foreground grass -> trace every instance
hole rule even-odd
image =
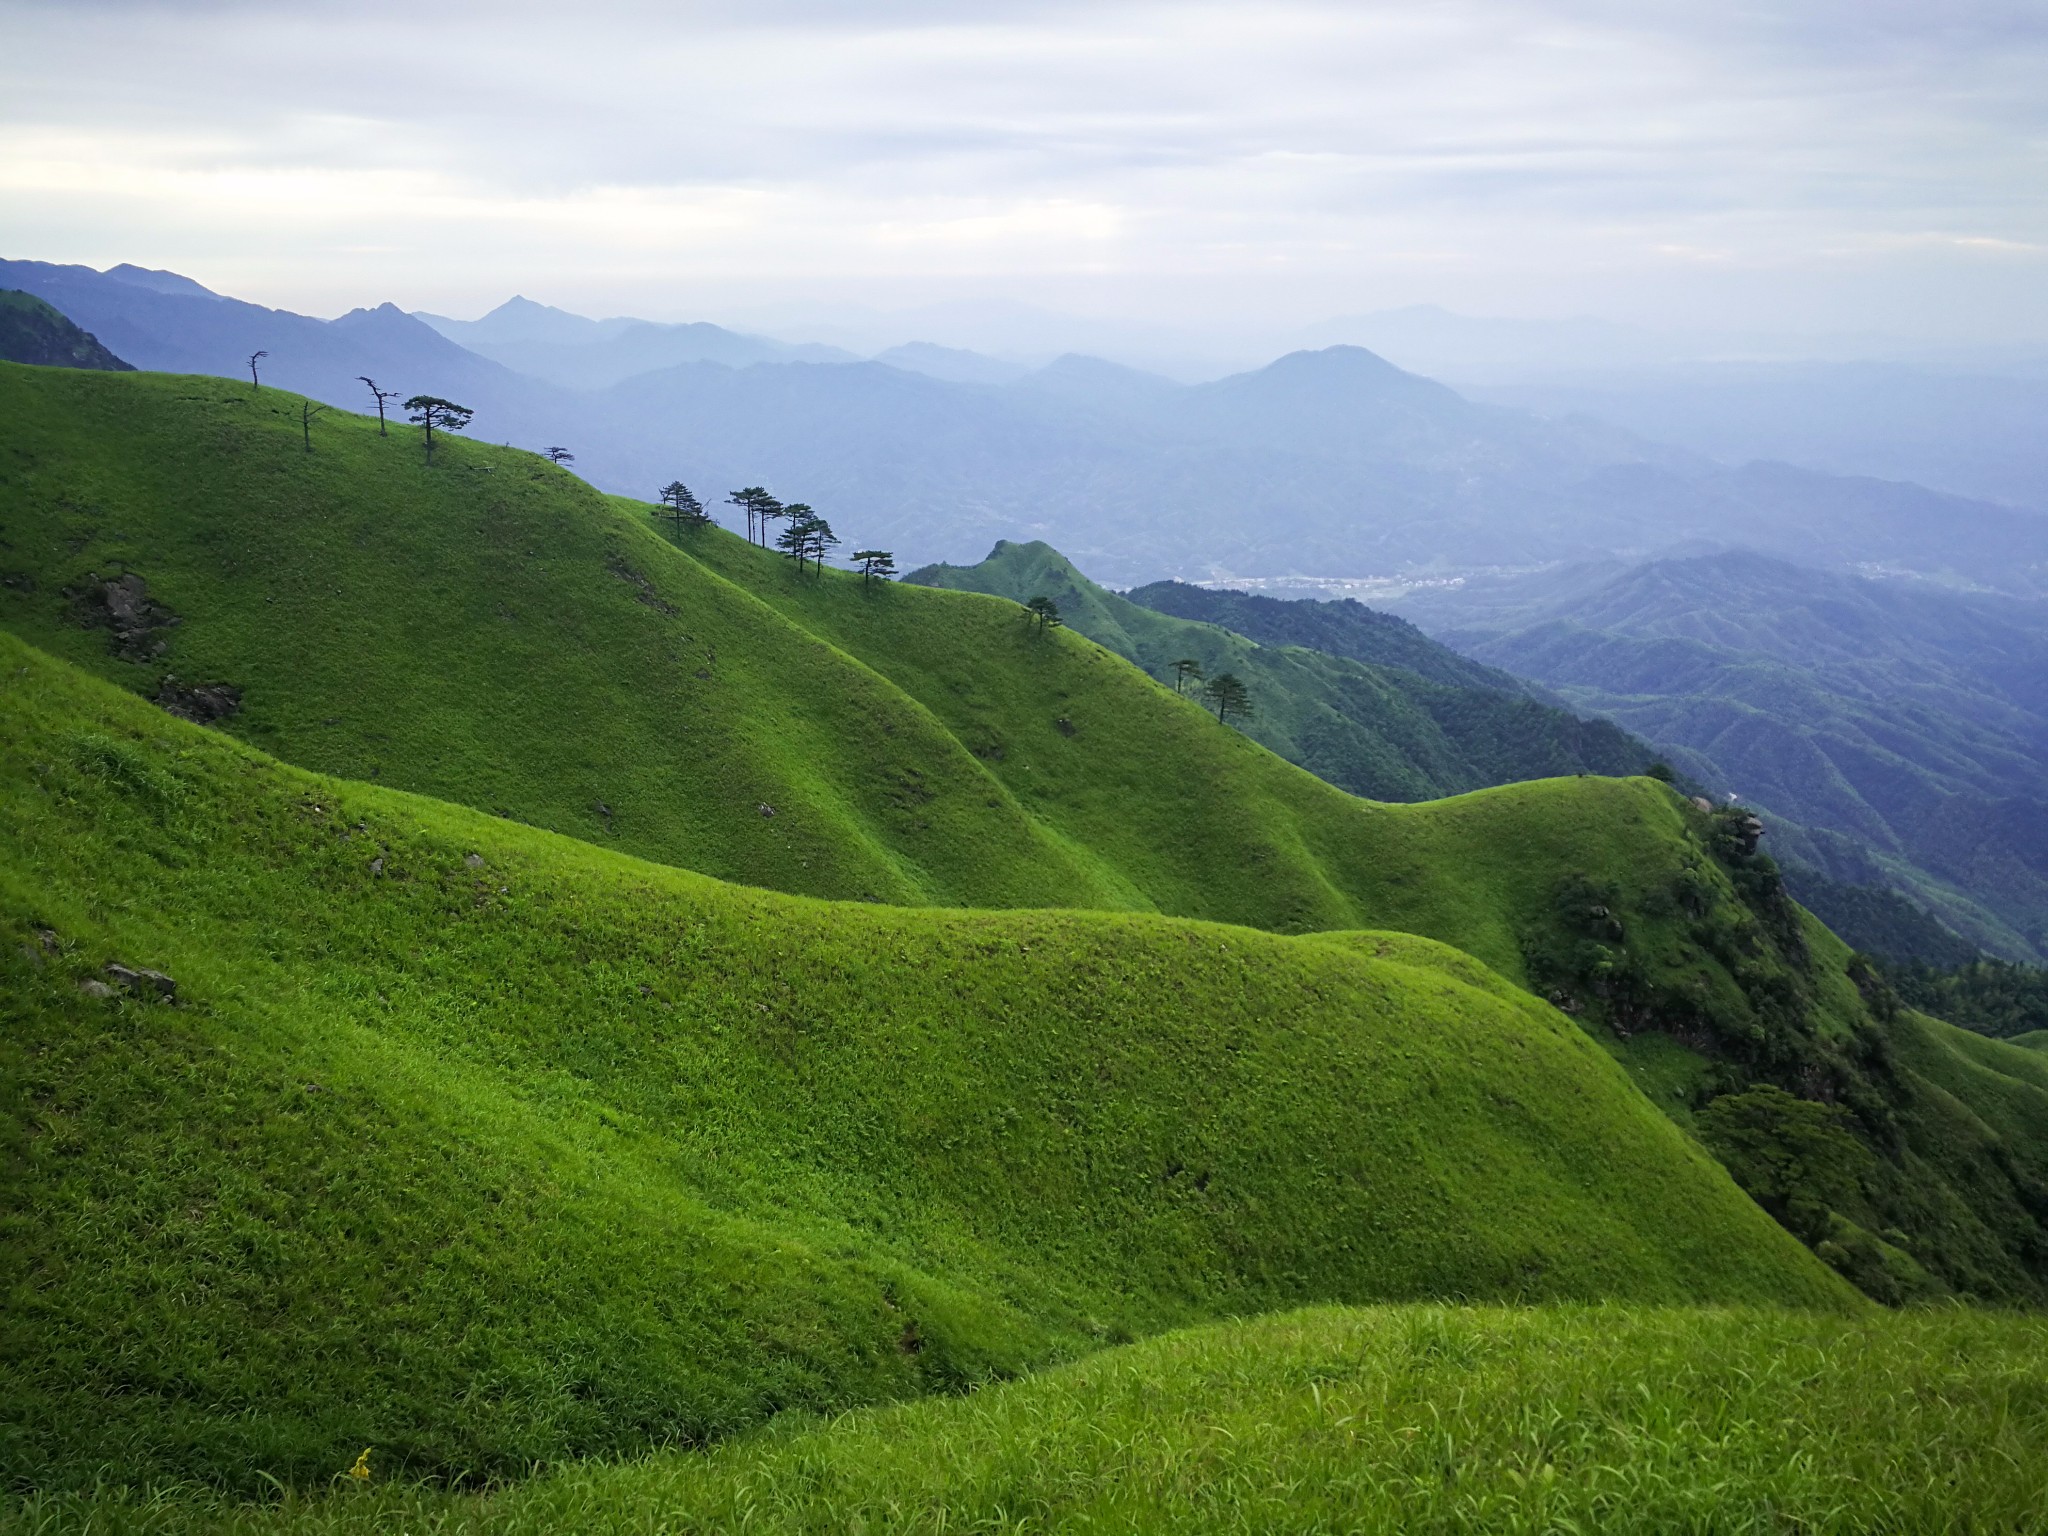
[[[480,1497],[371,1485],[262,1507],[173,1492],[32,1501],[12,1510],[11,1526],[27,1532],[443,1533],[979,1531],[2024,1532],[2048,1525],[2048,1321],[1959,1311],[1859,1317],[1627,1308],[1465,1309],[1424,1306],[1307,1312],[1185,1331],[972,1395],[821,1419],[793,1417],[710,1453],[673,1452],[626,1464],[574,1466]]]

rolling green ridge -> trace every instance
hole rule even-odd
[[[0,898],[6,910],[7,1395],[1,1460],[18,1488],[188,1478],[251,1491],[263,1476],[315,1483],[366,1442],[413,1475],[512,1474],[530,1463],[716,1437],[786,1407],[828,1408],[956,1386],[1185,1321],[1316,1301],[1442,1296],[1844,1303],[1854,1295],[1758,1210],[1571,1022],[1460,956],[1412,935],[1283,938],[1243,929],[1113,913],[950,913],[822,903],[725,885],[428,800],[304,773],[166,714],[8,638],[0,639]],[[176,1004],[149,1001],[107,979],[110,961],[175,977]]]
[[[0,621],[37,644],[144,694],[177,703],[196,685],[232,684],[241,702],[218,726],[300,765],[414,790],[727,879],[812,895],[912,903],[1150,909],[1287,931],[1402,925],[1471,947],[1496,967],[1518,963],[1513,910],[1537,910],[1561,859],[1627,866],[1643,793],[1593,781],[1541,790],[1535,818],[1477,810],[1437,818],[1363,804],[1286,764],[1076,634],[1030,635],[1009,602],[913,587],[866,588],[842,571],[800,580],[782,558],[715,529],[671,544],[641,505],[604,498],[532,457],[454,438],[427,465],[415,431],[330,412],[304,452],[296,397],[208,379],[0,369],[0,398],[14,426],[0,460]],[[1474,819],[1454,840],[1492,867],[1475,899],[1429,873],[1445,832]],[[123,639],[104,594],[131,575],[166,616]]]
[[[1608,723],[1583,721],[1527,698],[1525,689],[1439,646],[1406,626],[1370,660],[1291,644],[1263,645],[1219,625],[1164,614],[1094,584],[1048,544],[1002,542],[975,567],[928,566],[906,577],[912,583],[993,594],[1021,602],[1039,594],[1053,598],[1065,623],[1155,676],[1170,679],[1176,659],[1199,661],[1206,675],[1233,672],[1251,688],[1255,712],[1245,731],[1281,756],[1354,794],[1395,801],[1430,798],[1514,780],[1581,772],[1634,773],[1650,765],[1653,753]]]
[[[247,1536],[411,1530],[463,1536],[561,1532],[1150,1531],[1411,1533],[1415,1531],[1713,1533],[1924,1531],[2018,1533],[2036,1530],[2048,1487],[2048,1334],[2038,1319],[1951,1312],[1862,1317],[1609,1307],[1517,1309],[1415,1307],[1312,1311],[1183,1331],[960,1398],[869,1410],[822,1422],[799,1415],[706,1454],[671,1453],[620,1466],[573,1467],[482,1497],[437,1493],[372,1482],[263,1509],[183,1496],[95,1501],[40,1499],[20,1511],[20,1530],[156,1536],[199,1530]]]
[[[18,290],[0,289],[0,361],[42,366],[119,371],[132,371],[129,365],[43,300]]]

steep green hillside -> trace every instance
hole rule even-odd
[[[67,375],[1,367],[0,622],[57,653],[309,767],[397,785],[727,878],[809,894],[981,905],[1143,905],[1037,829],[967,750],[881,680],[670,549],[639,516],[621,514],[579,480],[531,456],[448,439],[429,465],[416,432],[333,411],[317,421],[305,451],[299,397],[196,377]]]
[[[1378,925],[1383,901],[1437,910],[1436,935],[1490,928],[1488,960],[1512,964],[1517,942],[1485,903],[1390,878],[1388,837],[1406,841],[1404,812],[1366,807],[1276,759],[1076,634],[1029,635],[1011,604],[915,587],[867,589],[845,572],[800,581],[781,558],[715,529],[670,544],[641,505],[608,500],[530,456],[452,439],[427,463],[415,431],[330,412],[305,452],[297,398],[206,379],[65,374],[0,368],[0,400],[14,428],[0,452],[0,620],[42,646],[308,767],[398,785],[718,876],[806,894],[911,903],[1151,909],[1293,931]],[[1547,854],[1585,842],[1626,863],[1632,834],[1591,803],[1639,795],[1590,782],[1539,796],[1546,828],[1528,835]],[[1503,889],[1520,884],[1518,855],[1505,847],[1480,856],[1504,862]]]
[[[1176,660],[1194,658],[1208,677],[1229,671],[1249,685],[1256,713],[1244,726],[1248,734],[1286,759],[1355,794],[1396,801],[1430,798],[1499,783],[1578,772],[1632,774],[1648,766],[1654,754],[1607,723],[1583,721],[1530,700],[1519,685],[1498,688],[1488,670],[1464,661],[1402,624],[1416,646],[1388,645],[1389,655],[1369,662],[1293,644],[1261,645],[1213,623],[1171,617],[1095,585],[1048,544],[1001,541],[986,560],[972,567],[934,565],[912,573],[907,580],[929,586],[988,593],[1023,602],[1041,594],[1055,599],[1064,623],[1159,678],[1172,680]]]
[[[115,371],[132,371],[130,366],[44,301],[24,292],[0,288],[0,361],[32,365]]]
[[[370,1484],[265,1510],[176,1497],[147,1503],[40,1501],[23,1512],[28,1529],[116,1529],[142,1536],[198,1531],[274,1536],[432,1530],[446,1536],[673,1531],[844,1532],[866,1530],[1285,1532],[1337,1530],[1388,1536],[1424,1531],[1667,1533],[1710,1532],[2036,1531],[2048,1492],[2048,1329],[2037,1319],[1950,1312],[1841,1319],[1826,1315],[1616,1308],[1512,1310],[1406,1307],[1315,1311],[1180,1332],[962,1398],[880,1409],[821,1423],[795,1418],[706,1455],[673,1452],[622,1466],[574,1467],[498,1494],[465,1497],[386,1487],[374,1451]]]
[[[750,892],[425,799],[295,771],[0,636],[0,971],[4,971],[6,1392],[0,1461],[17,1487],[185,1477],[252,1490],[267,1476],[314,1485],[367,1444],[409,1474],[476,1475],[723,1434],[783,1407],[827,1408],[955,1386],[1180,1322],[1326,1299],[1591,1297],[1842,1305],[1853,1294],[1755,1208],[1569,1019],[1413,935],[1286,938],[1235,928],[1119,914],[921,912]]]

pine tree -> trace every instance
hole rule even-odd
[[[410,413],[409,420],[425,429],[426,456],[431,460],[434,449],[434,434],[437,427],[446,432],[458,431],[467,427],[473,415],[473,410],[442,398],[422,394],[411,397],[404,402],[404,408]]]
[[[699,501],[679,479],[662,488],[660,495],[661,504],[671,508],[679,531],[683,527],[701,528],[712,520]]]
[[[1233,718],[1243,719],[1251,717],[1252,711],[1249,692],[1242,682],[1230,673],[1223,673],[1208,681],[1203,691],[1216,711],[1219,722],[1228,723]]]

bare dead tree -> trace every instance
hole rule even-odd
[[[252,378],[252,390],[260,390],[260,379],[257,365],[260,360],[268,356],[267,350],[259,350],[254,352],[249,356],[248,363]]]
[[[369,376],[359,376],[359,380],[369,387],[376,399],[380,425],[380,436],[388,436],[386,425],[386,405],[388,400],[397,398],[397,391],[384,391]]]

